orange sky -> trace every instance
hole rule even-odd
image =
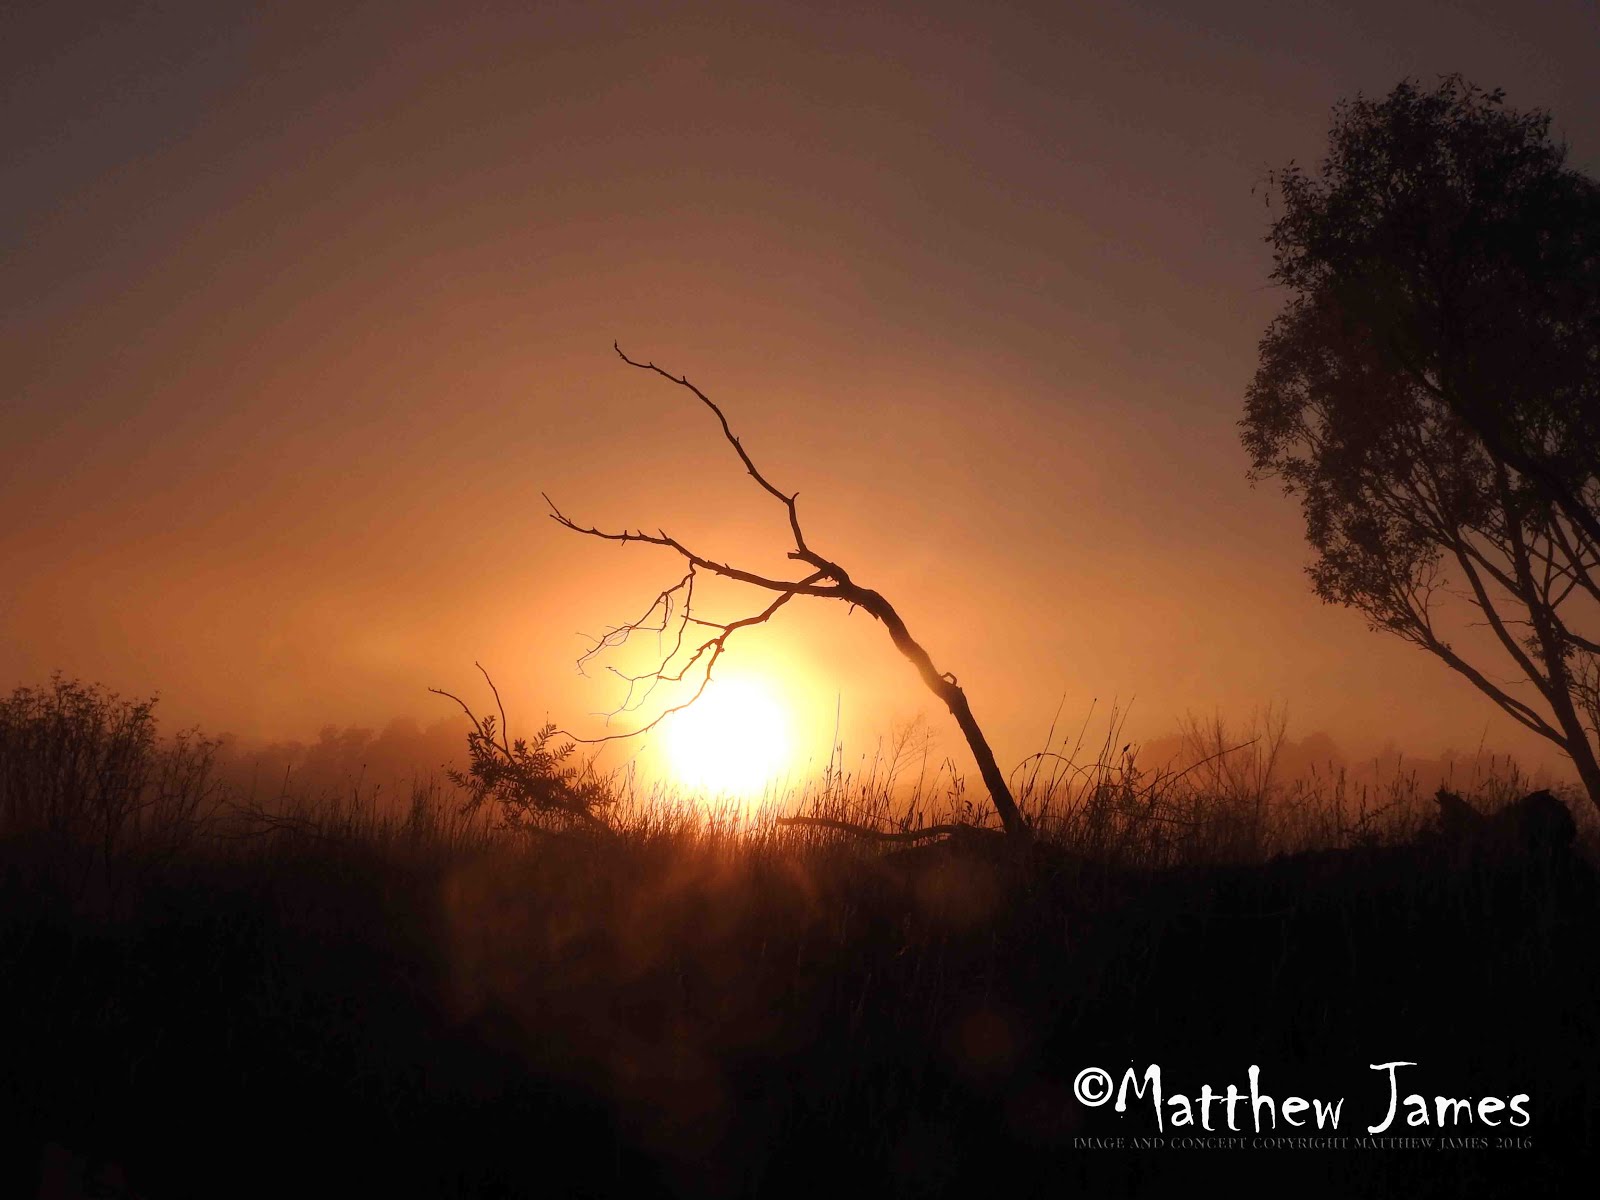
[[[810,541],[894,602],[942,668],[958,674],[1005,767],[1038,745],[1062,695],[1067,718],[1135,696],[1135,732],[1155,737],[1183,716],[1287,703],[1293,730],[1325,729],[1353,750],[1391,740],[1425,753],[1489,743],[1553,759],[1442,666],[1309,595],[1298,508],[1271,488],[1250,489],[1235,429],[1258,338],[1283,297],[1266,288],[1268,214],[1251,190],[1270,166],[1319,157],[1335,99],[1453,70],[1554,113],[1580,167],[1600,163],[1594,4],[1273,4],[825,5],[388,4],[99,6],[29,5],[9,9],[3,49],[0,294],[0,685],[40,682],[56,667],[137,694],[160,688],[167,720],[270,737],[447,713],[430,684],[478,696],[475,658],[496,674],[515,713],[593,732],[616,690],[571,668],[583,638],[629,616],[680,573],[668,553],[585,541],[545,519],[541,489],[584,521],[665,528],[711,555],[782,569],[783,510],[749,483],[708,415],[675,388],[618,363],[610,343],[686,374],[718,400],[777,486],[798,491]],[[933,703],[869,617],[804,600],[732,644],[726,669],[780,679],[823,758],[837,695],[857,744]]]

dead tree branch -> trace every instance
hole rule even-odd
[[[634,632],[651,631],[663,634],[673,619],[673,604],[677,600],[677,630],[671,649],[661,656],[655,669],[631,676],[615,671],[630,687],[622,706],[610,715],[632,710],[661,682],[685,682],[691,671],[699,669],[699,684],[692,698],[668,709],[639,729],[589,739],[563,734],[577,741],[596,743],[634,736],[652,729],[667,716],[694,704],[710,682],[713,669],[735,631],[766,622],[796,595],[830,598],[864,610],[884,625],[896,649],[915,667],[924,684],[950,711],[968,744],[1006,832],[1021,837],[1030,832],[955,675],[940,671],[891,603],[881,593],[856,583],[843,567],[813,550],[805,536],[797,508],[798,492],[783,492],[761,471],[733,431],[722,408],[685,377],[674,375],[653,363],[631,360],[614,342],[614,350],[625,364],[660,376],[693,394],[716,418],[724,436],[757,486],[784,506],[794,545],[786,557],[813,569],[799,579],[784,579],[749,571],[696,552],[661,528],[650,534],[642,529],[603,530],[574,521],[546,495],[551,518],[566,529],[589,537],[622,543],[639,542],[672,550],[688,563],[688,572],[677,584],[663,590],[640,620],[612,629],[579,659],[580,667],[600,651],[622,645]],[[693,612],[695,578],[700,571],[776,594],[774,599],[755,615],[724,623],[704,620]],[[718,631],[689,649],[697,639],[685,637],[689,627]],[[650,623],[659,609],[662,614],[660,626]],[[641,684],[643,695],[634,699]]]

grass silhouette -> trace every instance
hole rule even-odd
[[[1326,1195],[1564,1190],[1595,1137],[1598,893],[1582,847],[1530,850],[1503,838],[1452,841],[1430,831],[1434,803],[1401,783],[1372,796],[1334,777],[1275,781],[1271,724],[1252,739],[1194,725],[1190,768],[1146,770],[1120,750],[1117,723],[1099,747],[1049,746],[1015,773],[1016,795],[1041,835],[1021,850],[997,838],[893,848],[774,821],[777,810],[893,829],[984,817],[952,770],[912,773],[914,730],[852,772],[835,763],[770,809],[717,808],[613,776],[612,833],[579,826],[506,830],[444,782],[422,783],[400,806],[356,793],[254,795],[220,778],[204,737],[160,737],[151,707],[60,679],[0,701],[0,1013],[8,1033],[0,1069],[0,1112],[8,1132],[0,1193],[177,1196],[812,1195],[824,1187],[931,1196],[1007,1180],[1022,1193],[1140,1194],[1208,1178]],[[1175,1089],[1243,1082],[1251,1063],[1283,1094],[1348,1097],[1340,1132],[1358,1136],[1382,1115],[1384,1093],[1369,1063],[1408,1060],[1428,1096],[1532,1095],[1531,1149],[1090,1151],[1078,1139],[1156,1133],[1150,1113],[1084,1107],[1071,1093],[1079,1069],[1159,1063]],[[1483,809],[1504,808],[1525,783],[1511,774],[1458,784]],[[1482,1126],[1400,1132],[1486,1137]]]

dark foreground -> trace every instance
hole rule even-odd
[[[1216,1179],[1252,1193],[1268,1182],[1304,1195],[1557,1195],[1578,1187],[1600,1114],[1600,918],[1594,874],[1574,855],[1409,847],[1142,875],[1066,856],[932,849],[891,857],[855,847],[640,837],[613,844],[554,838],[522,850],[450,849],[396,836],[374,844],[283,830],[239,846],[115,858],[19,838],[0,845],[0,1114],[4,1119],[2,1195],[287,1196],[943,1195],[977,1188],[1014,1195],[1154,1195]],[[1247,1092],[1255,1064],[1263,1095],[1344,1101],[1337,1130],[1252,1123],[1247,1099],[1230,1134],[1224,1105],[1212,1105],[1210,1133],[1132,1096],[1125,1116],[1073,1097],[1080,1071],[1151,1066],[1199,1109],[1201,1085]],[[1400,1094],[1523,1101],[1528,1124],[1513,1126],[1509,1109],[1411,1128],[1404,1107],[1383,1135],[1433,1138],[1427,1148],[1356,1144],[1388,1109],[1388,1076],[1368,1066],[1399,1060]],[[1347,1137],[1344,1146],[1310,1149],[1289,1137]],[[1242,1144],[1198,1146],[1179,1139],[1225,1136]]]

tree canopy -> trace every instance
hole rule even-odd
[[[1264,336],[1241,427],[1254,479],[1274,477],[1300,499],[1315,559],[1308,570],[1319,597],[1363,611],[1372,625],[1426,648],[1481,689],[1512,717],[1569,753],[1591,798],[1600,803],[1595,731],[1600,725],[1600,301],[1600,184],[1568,165],[1566,147],[1552,138],[1549,113],[1507,108],[1503,96],[1450,75],[1429,91],[1408,80],[1378,101],[1359,97],[1336,106],[1326,159],[1314,173],[1294,163],[1269,175],[1269,199],[1280,206],[1268,238],[1275,252],[1272,279],[1291,294]],[[1453,646],[1447,626],[1453,596],[1465,600],[1506,656],[1497,663],[1471,661]],[[1503,680],[1507,660],[1526,686]]]

